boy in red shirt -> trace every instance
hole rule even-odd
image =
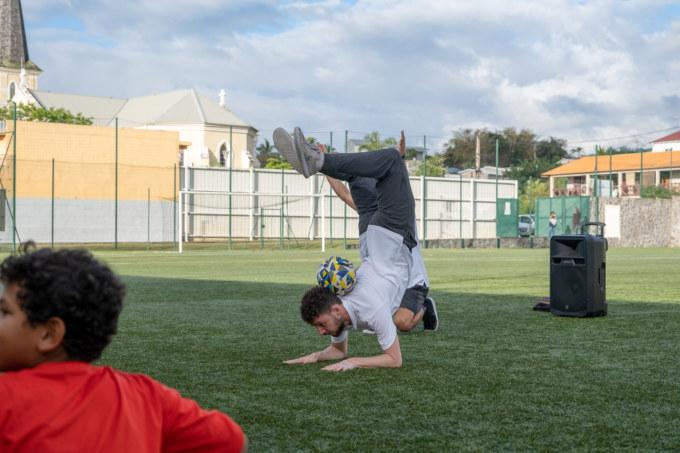
[[[111,269],[84,250],[38,250],[29,242],[21,255],[9,256],[0,265],[0,279],[4,286],[0,302],[0,374],[0,405],[0,451],[5,452],[170,452],[247,452],[247,439],[239,426],[224,413],[202,410],[193,400],[182,398],[178,392],[144,375],[126,373],[106,367],[91,366],[90,362],[98,359],[115,334],[126,288]]]

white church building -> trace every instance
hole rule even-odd
[[[43,71],[29,59],[20,0],[0,0],[0,106],[5,105],[9,102],[31,104],[47,109],[64,109],[93,120],[93,125],[125,128],[178,131],[180,140],[178,155],[179,164],[198,167],[217,166],[245,169],[259,166],[255,149],[259,131],[236,116],[226,105],[226,94],[223,89],[216,96],[218,103],[191,88],[127,99],[52,92],[38,89],[38,77]]]

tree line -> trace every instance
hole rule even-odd
[[[540,174],[558,166],[560,160],[568,155],[566,140],[553,137],[546,139],[540,139],[532,132],[526,129],[507,128],[500,131],[491,131],[487,129],[464,129],[454,130],[451,138],[447,141],[441,151],[427,156],[426,170],[427,176],[441,176],[451,169],[475,168],[477,136],[480,142],[481,166],[496,164],[496,144],[498,140],[498,167],[510,168],[505,178],[526,180],[530,176],[538,178]],[[262,168],[280,168],[283,164],[281,156],[266,138],[257,148],[258,158]],[[379,131],[372,131],[364,136],[364,143],[359,149],[364,150],[378,149],[397,145],[396,139],[392,136],[381,141]],[[407,147],[406,160],[416,159],[417,151]],[[423,171],[419,166],[414,166],[416,174]],[[314,137],[309,137],[310,142],[314,141]]]
[[[80,113],[75,114],[63,108],[45,108],[29,104],[20,103],[16,105],[16,120],[29,121],[88,125],[92,125],[94,120],[90,117],[85,117]],[[14,119],[14,104],[10,103],[0,108],[0,121],[9,121]]]

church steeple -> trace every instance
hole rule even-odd
[[[0,65],[8,67],[26,66],[30,61],[29,57],[22,12],[21,4],[20,0],[0,0]],[[26,68],[28,69],[36,69],[37,68]]]
[[[28,49],[20,0],[0,0],[0,106],[11,99],[17,102],[31,102],[29,91],[37,89],[37,77],[43,71],[29,59]]]

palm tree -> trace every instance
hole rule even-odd
[[[380,140],[379,131],[372,131],[372,132],[364,136],[364,144],[359,147],[359,151],[374,150],[390,147],[397,147],[397,140],[393,137],[389,137],[384,140]]]
[[[274,151],[275,148],[271,145],[268,139],[264,139],[264,143],[258,145],[256,149],[257,153],[257,158],[260,164],[261,169],[262,168],[266,167],[267,163],[270,158],[278,158],[278,153]]]

